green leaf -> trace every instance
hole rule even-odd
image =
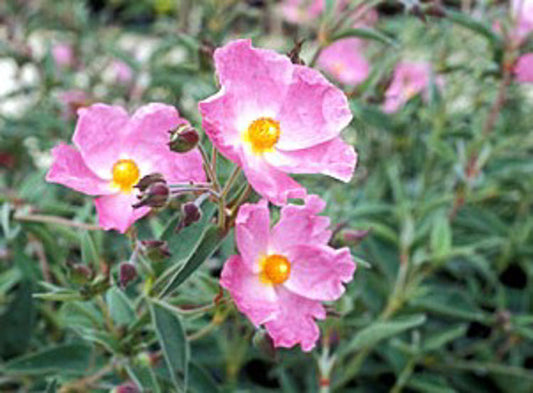
[[[426,317],[423,313],[397,319],[396,320],[384,321],[377,321],[371,324],[357,333],[346,346],[341,349],[340,353],[345,354],[365,348],[371,348],[378,344],[382,340],[395,336],[407,330],[420,326],[426,321]]]
[[[157,337],[162,349],[167,367],[170,373],[173,382],[179,392],[185,392],[187,388],[187,382],[189,358],[189,345],[179,316],[168,307],[158,302],[152,301],[150,307],[152,318]]]
[[[89,231],[83,231],[80,238],[81,244],[82,258],[83,262],[90,266],[93,266],[98,272],[99,268],[100,261],[95,243],[90,234]]]
[[[48,384],[45,393],[56,393],[57,391],[57,379],[52,379]]]
[[[79,373],[83,374],[87,372],[91,356],[91,348],[82,344],[64,344],[45,349],[41,351],[17,358],[5,364],[4,371],[8,373],[31,375],[48,374],[64,374]]]
[[[434,221],[431,233],[430,241],[431,249],[435,256],[435,257],[440,258],[445,256],[449,254],[451,250],[452,244],[452,232],[448,218],[445,214],[439,214]]]
[[[397,43],[393,39],[382,33],[374,29],[366,28],[348,28],[338,33],[332,37],[331,42],[332,43],[338,40],[351,37],[355,37],[370,40],[374,40],[388,45],[397,46]]]
[[[468,29],[483,36],[488,39],[490,43],[496,47],[503,47],[503,39],[499,35],[495,33],[491,26],[475,19],[464,13],[448,10],[446,10],[446,17],[452,22]]]
[[[135,312],[133,306],[123,291],[120,290],[116,287],[111,287],[107,292],[106,297],[111,317],[116,324],[121,326],[125,326],[130,324],[135,318]]]
[[[174,291],[210,257],[221,244],[225,236],[216,225],[209,227],[195,251],[180,269],[174,275],[170,280],[161,293],[161,298],[169,295]]]
[[[210,375],[201,367],[194,363],[190,363],[189,374],[189,381],[190,389],[195,393],[203,393],[207,392],[212,393],[216,393],[220,391],[216,383]]]
[[[423,347],[422,346],[423,351],[433,351],[439,349],[448,343],[456,339],[464,336],[467,329],[467,325],[459,325],[443,331],[437,331],[436,333],[429,335],[425,337]]]

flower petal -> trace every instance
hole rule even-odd
[[[350,122],[352,118],[347,99],[343,92],[329,82],[316,70],[307,67],[295,65],[292,83],[286,96],[277,119],[280,123],[281,132],[277,147],[282,150],[301,150],[328,141],[338,136],[341,132]]]
[[[264,199],[256,204],[245,204],[240,207],[235,225],[235,232],[237,247],[243,259],[242,263],[252,272],[259,273],[259,267],[258,263],[261,257],[267,254],[268,250],[269,236],[269,215],[268,202]]]
[[[276,347],[291,347],[297,344],[301,345],[303,351],[309,351],[313,349],[319,337],[320,332],[314,318],[323,319],[327,316],[320,302],[305,298],[291,292],[279,286],[276,290],[280,307],[280,312],[275,319],[266,322],[265,326],[267,331],[272,338]]]
[[[95,174],[104,179],[110,180],[112,177],[112,168],[121,155],[124,138],[128,131],[128,115],[123,108],[116,106],[110,106],[102,104],[95,104],[91,106],[79,109],[78,112],[79,117],[73,139],[74,143],[80,152],[86,164]]]
[[[172,183],[205,180],[205,174],[203,170],[201,154],[195,149],[187,153],[179,154],[173,152],[168,148],[169,135],[168,131],[187,121],[179,116],[178,111],[172,106],[159,103],[152,103],[139,108],[132,117],[129,123],[128,134],[124,143],[124,151],[136,161],[140,167],[142,175],[157,172],[162,174],[168,182]]]
[[[515,71],[517,81],[523,83],[533,83],[533,53],[529,53],[519,57],[517,62],[515,66],[514,73]]]
[[[272,286],[261,282],[259,276],[250,272],[246,267],[240,256],[234,255],[229,258],[224,265],[222,270],[220,284],[229,291],[238,309],[248,317],[256,327],[275,318],[279,311],[279,306],[277,302],[277,296]]]
[[[331,176],[342,181],[347,182],[351,179],[357,162],[357,155],[353,147],[347,144],[340,138],[335,138],[332,140],[306,149],[290,151],[285,151],[278,149],[274,152],[265,154],[265,158],[271,165],[284,172],[293,173],[319,173]]]
[[[369,66],[368,62],[360,52],[363,45],[362,40],[355,38],[349,38],[336,41],[324,49],[321,53],[318,59],[317,64],[320,68],[340,82],[351,87],[358,85],[368,77],[369,71]]]
[[[95,204],[99,219],[99,225],[106,230],[114,229],[124,234],[130,226],[136,221],[149,213],[150,209],[147,207],[143,207],[135,209],[131,206],[138,201],[136,197],[133,193],[117,193],[117,194],[105,196],[95,199]]]
[[[52,155],[54,160],[46,176],[48,182],[58,183],[88,195],[102,195],[111,194],[115,192],[110,186],[108,181],[102,179],[97,176],[86,166],[80,153],[73,147],[61,143],[52,149]]]
[[[261,157],[257,157],[252,155],[248,155],[242,161],[242,166],[247,179],[254,190],[274,204],[281,205],[286,204],[289,198],[304,198],[306,195],[306,189],[292,179],[291,177],[270,165]]]
[[[330,301],[338,299],[344,292],[345,289],[343,284],[351,280],[355,270],[355,266],[348,248],[344,248],[337,250],[327,246],[318,246],[307,244],[294,247],[286,254],[291,262],[291,271],[289,279],[283,284],[288,290],[306,298],[323,301]]]
[[[303,244],[326,245],[331,237],[331,233],[328,229],[330,222],[329,217],[316,215],[325,208],[325,202],[316,195],[309,195],[306,199],[304,206],[290,204],[285,206],[281,210],[281,215],[279,221],[272,229],[271,236],[272,247],[279,252],[283,252],[296,245]]]

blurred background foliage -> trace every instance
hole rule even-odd
[[[0,300],[0,392],[99,392],[132,382],[147,392],[189,391],[194,392],[421,392],[533,392],[533,89],[514,82],[506,69],[507,47],[492,23],[508,19],[507,1],[352,1],[375,7],[379,19],[366,38],[365,54],[371,65],[370,76],[355,89],[347,89],[355,119],[343,135],[360,153],[355,178],[347,185],[322,177],[301,176],[300,180],[328,201],[328,213],[337,229],[336,244],[351,245],[360,265],[343,298],[329,307],[330,317],[321,323],[322,341],[311,355],[297,349],[272,351],[267,338],[238,313],[224,294],[221,300],[217,280],[223,260],[234,251],[232,236],[164,303],[146,303],[144,296],[158,276],[189,261],[208,225],[210,214],[206,209],[203,220],[175,235],[164,228],[179,219],[179,202],[137,224],[139,239],[167,239],[172,256],[164,261],[156,255],[144,255],[140,277],[124,291],[116,286],[119,263],[131,257],[133,239],[94,229],[95,215],[91,199],[60,186],[45,183],[44,176],[51,159],[49,150],[60,141],[69,141],[75,125],[75,108],[94,102],[117,103],[132,109],[155,100],[172,104],[197,127],[201,125],[196,103],[217,90],[211,57],[213,49],[236,37],[252,37],[256,45],[288,53],[303,39],[301,58],[308,64],[317,50],[331,41],[338,16],[327,12],[310,23],[298,25],[284,21],[278,1],[196,0],[3,0],[0,4]],[[384,114],[380,107],[395,65],[402,59],[427,60],[445,81],[443,89],[432,85],[426,100],[416,96],[395,114]],[[72,51],[63,65],[53,49],[66,44]],[[220,159],[219,170],[227,176],[230,166]],[[329,389],[320,380],[331,378]],[[530,51],[531,43],[518,50]]]

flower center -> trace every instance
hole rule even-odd
[[[121,191],[127,192],[131,191],[132,187],[139,181],[140,176],[140,172],[136,164],[133,160],[129,159],[121,159],[116,162],[113,166],[112,173],[112,180],[113,184],[121,189]]]
[[[244,138],[251,146],[253,153],[263,153],[272,149],[277,142],[280,136],[280,126],[278,121],[268,117],[264,117],[254,120],[249,126],[244,137]]]
[[[264,258],[263,263],[263,269],[262,274],[264,279],[269,282],[273,284],[281,284],[286,281],[289,277],[291,268],[291,264],[287,258],[281,255],[273,254],[275,255],[270,255]]]

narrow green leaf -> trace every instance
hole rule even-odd
[[[341,349],[341,354],[345,354],[365,348],[372,348],[381,341],[399,334],[405,331],[422,325],[426,321],[426,317],[423,313],[397,319],[396,320],[384,321],[377,321],[371,324],[357,333],[348,344]]]
[[[91,356],[91,348],[82,344],[65,344],[57,346],[50,347],[41,351],[17,358],[6,363],[4,369],[7,374],[12,373],[29,375],[48,374],[57,374],[86,373],[88,369]]]
[[[423,348],[422,346],[423,351],[433,351],[439,349],[448,343],[456,339],[464,336],[467,329],[466,325],[460,325],[444,330],[428,336],[424,340]]]
[[[448,220],[445,214],[439,214],[434,221],[431,233],[430,241],[431,249],[434,254],[437,258],[443,257],[449,254],[451,250],[452,244],[452,231]]]
[[[114,321],[117,325],[124,326],[129,325],[135,318],[135,314],[133,306],[130,301],[124,293],[116,287],[111,287],[107,292],[106,297],[111,316]]]
[[[47,385],[46,392],[44,393],[56,393],[57,391],[57,381],[56,379],[52,379]]]
[[[185,392],[187,389],[188,365],[189,361],[189,345],[180,318],[176,313],[172,312],[170,308],[165,306],[158,302],[152,301],[150,304],[150,310],[157,337],[162,349],[167,367],[170,373],[173,382],[179,392]]]
[[[203,393],[207,392],[212,393],[216,393],[220,391],[216,383],[210,375],[201,367],[194,363],[190,363],[189,374],[189,381],[190,389],[195,393]]]
[[[174,275],[161,293],[161,297],[167,296],[175,290],[209,258],[221,244],[225,236],[226,235],[222,234],[217,226],[210,226],[195,251],[180,269]]]
[[[366,28],[348,28],[340,32],[332,37],[331,41],[332,43],[336,41],[344,38],[355,37],[370,40],[374,40],[388,45],[397,46],[397,43],[393,39],[382,33],[374,29]]]
[[[88,265],[93,266],[98,272],[99,266],[99,258],[96,246],[89,232],[90,231],[83,231],[80,238],[81,243],[82,261]]]
[[[450,10],[446,10],[446,17],[452,22],[468,29],[483,36],[488,39],[491,44],[497,47],[501,47],[503,44],[503,39],[499,35],[495,33],[491,26],[475,19],[464,13]]]

